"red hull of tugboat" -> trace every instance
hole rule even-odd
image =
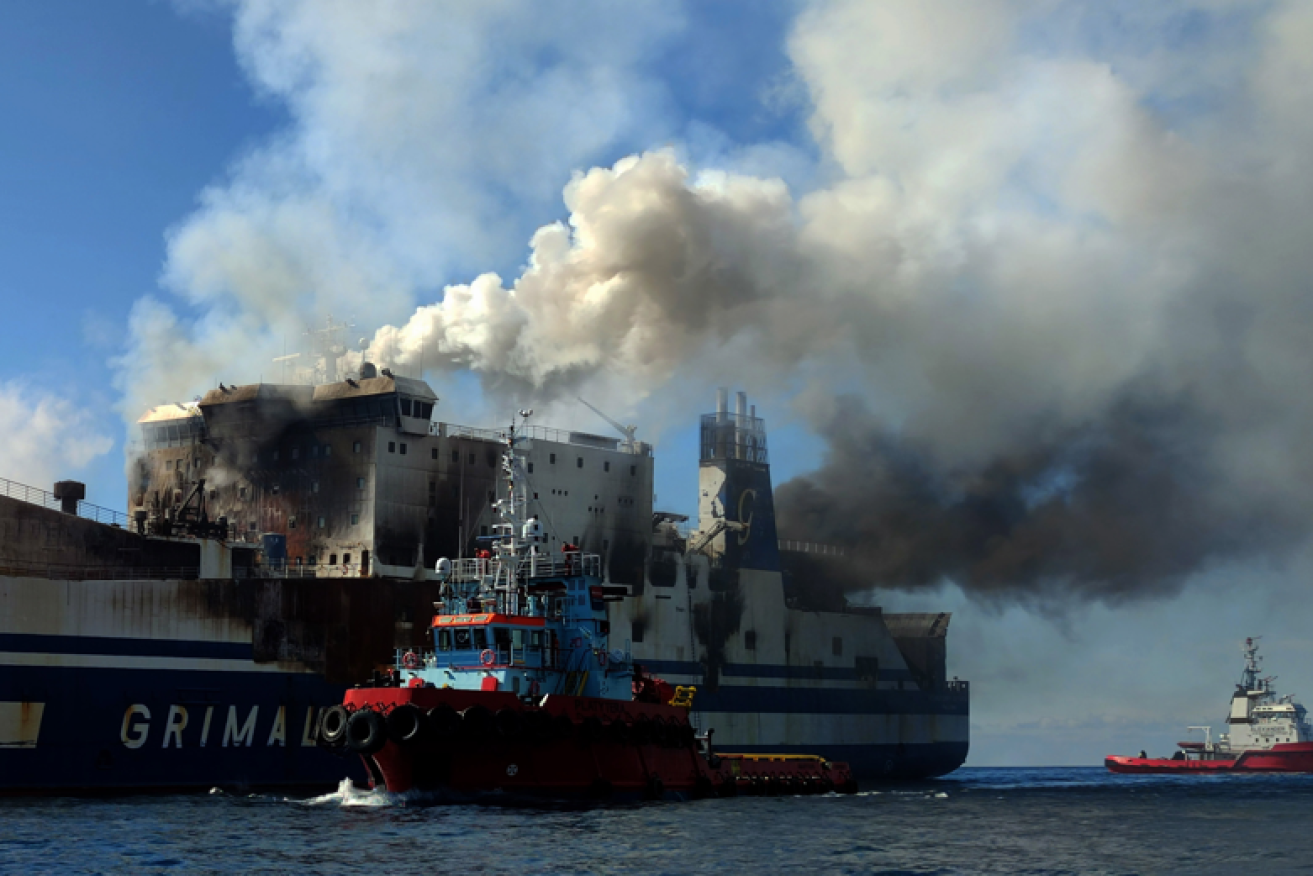
[[[1181,759],[1110,756],[1105,759],[1106,769],[1118,773],[1216,773],[1239,772],[1292,773],[1313,773],[1313,742],[1276,744],[1271,749],[1246,751],[1234,759]]]
[[[652,799],[744,794],[851,792],[857,790],[848,765],[810,757],[703,755],[684,708],[669,705],[571,696],[548,696],[539,707],[527,705],[511,692],[385,687],[348,690],[343,704],[351,715],[367,709],[381,716],[386,738],[361,746],[359,738],[347,747],[360,751],[374,787],[396,792],[416,790],[475,796],[492,792],[531,797]],[[405,721],[387,718],[408,703],[426,715],[408,741],[397,738],[408,729],[415,712],[403,709]],[[353,733],[364,733],[366,721],[347,722]],[[447,719],[427,718],[435,710]],[[464,717],[452,723],[451,713]]]

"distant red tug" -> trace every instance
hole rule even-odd
[[[1105,767],[1114,773],[1217,773],[1238,772],[1313,773],[1313,730],[1308,723],[1306,709],[1288,696],[1278,698],[1271,684],[1275,677],[1260,678],[1257,640],[1249,637],[1244,644],[1245,667],[1242,678],[1232,696],[1228,718],[1229,733],[1223,734],[1214,743],[1210,727],[1189,727],[1193,731],[1202,731],[1205,739],[1180,742],[1176,753],[1168,758],[1109,756],[1105,759]]]
[[[858,789],[848,765],[809,755],[727,754],[713,751],[711,729],[701,734],[688,720],[696,688],[676,687],[645,673],[625,650],[609,648],[605,603],[627,596],[627,588],[603,583],[600,558],[568,545],[554,553],[537,517],[524,515],[524,464],[517,452],[516,428],[512,425],[504,439],[503,469],[509,482],[506,496],[494,505],[503,520],[491,535],[492,548],[471,559],[437,562],[445,586],[432,623],[435,651],[397,653],[393,668],[369,686],[348,690],[343,703],[325,711],[319,727],[320,744],[362,756],[374,787],[394,792],[430,791],[458,799],[492,794],[548,798],[657,799],[756,794],[852,793]]]

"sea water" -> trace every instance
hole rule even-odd
[[[941,874],[965,873],[1282,873],[1313,869],[1313,776],[1114,776],[1100,769],[974,769],[933,782],[865,791],[854,796],[744,798],[623,805],[446,805],[422,798],[356,791],[347,786],[324,796],[239,795],[220,793],[99,799],[45,798],[0,800],[0,873],[312,873],[381,876],[414,873],[738,873],[777,872]]]

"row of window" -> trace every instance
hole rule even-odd
[[[288,515],[287,522],[288,529],[296,529],[298,525],[298,518],[294,515]],[[326,528],[326,517],[320,514],[316,519],[315,528],[323,529]],[[351,513],[350,520],[351,525],[359,525],[359,513]],[[254,524],[250,525],[254,528]]]

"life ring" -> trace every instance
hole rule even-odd
[[[480,661],[483,666],[492,666],[495,662],[496,656],[492,649],[484,649],[480,654]]]
[[[422,661],[418,654],[412,651],[407,651],[403,657],[402,664],[405,669],[412,670],[416,670],[422,667]]]

